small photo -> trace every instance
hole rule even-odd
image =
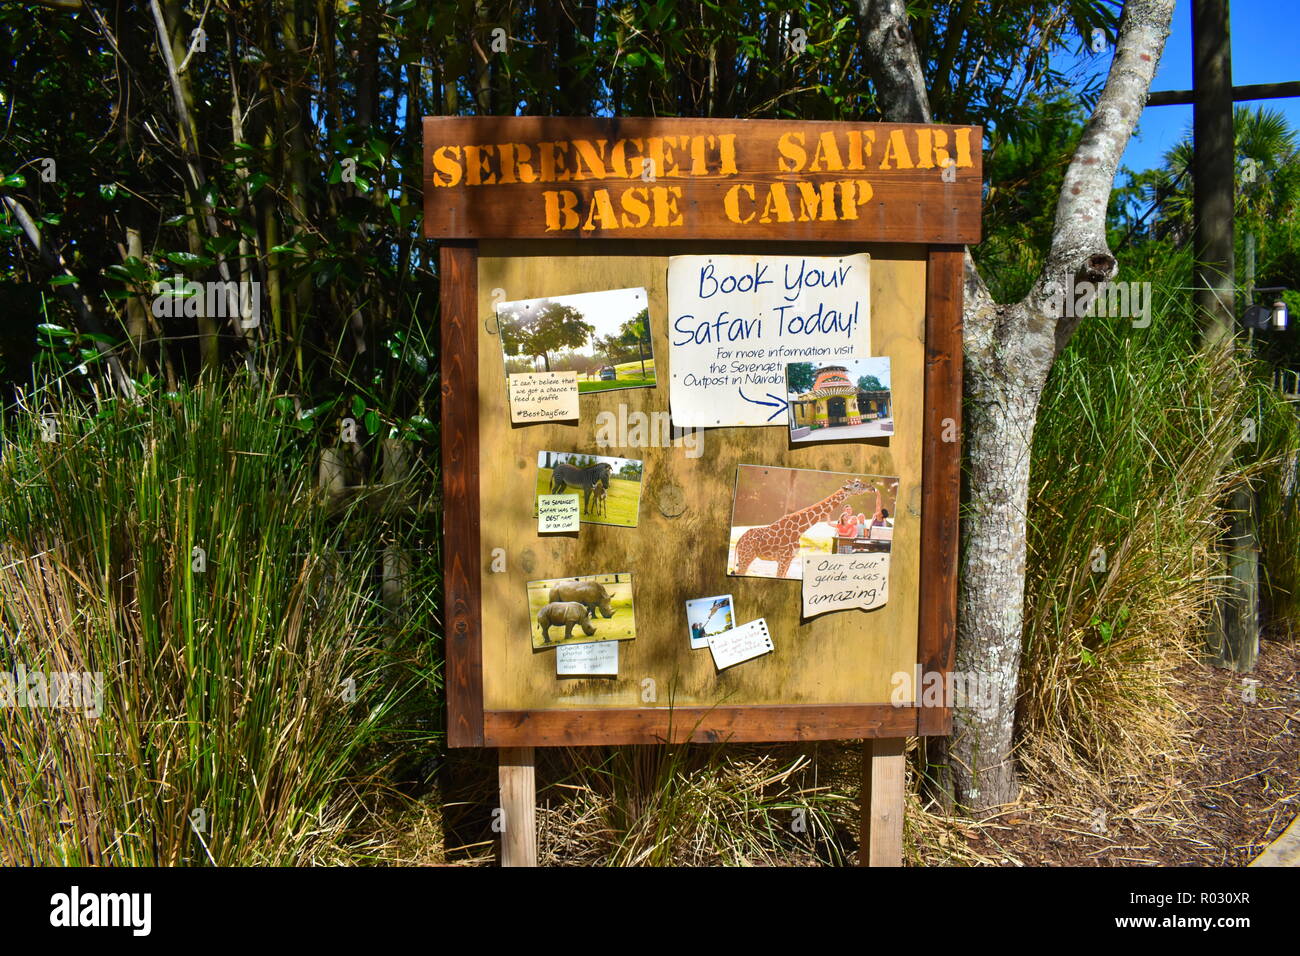
[[[499,303],[496,309],[507,374],[570,371],[577,372],[579,394],[616,389],[656,386],[656,371],[651,342],[648,296],[643,287]]]
[[[728,560],[728,575],[802,580],[804,556],[816,554],[890,553],[898,485],[897,477],[862,475],[741,464],[737,469]]]
[[[735,622],[733,598],[729,595],[693,599],[685,602],[691,649],[703,649],[709,647],[708,638],[712,636],[734,628]]]
[[[636,635],[631,572],[588,575],[535,581],[527,584],[533,648],[539,650],[561,645],[635,639]]]
[[[857,359],[841,360],[837,364],[823,365],[805,362],[786,365],[786,382],[791,443],[851,440],[888,439],[893,432],[890,367],[888,356]]]
[[[541,451],[538,455],[538,467],[533,514],[537,513],[537,496],[570,494],[579,496],[581,522],[629,527],[637,527],[644,464],[639,460],[575,453]]]

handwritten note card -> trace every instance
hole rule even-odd
[[[524,423],[577,420],[579,416],[577,371],[560,372],[517,373],[508,375],[508,383],[512,422],[517,424]]]
[[[867,610],[885,605],[888,597],[888,578],[890,555],[886,553],[860,553],[856,554],[827,554],[809,555],[805,557],[802,591],[803,599],[803,616],[810,617],[827,612],[856,608]]]
[[[561,494],[557,495],[537,495],[538,533],[576,532],[580,531],[581,513],[579,496],[575,494]]]
[[[856,354],[870,355],[869,255],[861,254],[842,257],[775,256],[671,256],[667,281],[671,379],[670,388],[672,423],[678,427],[761,426],[786,422],[785,365],[791,361],[825,363]]]
[[[618,676],[618,642],[613,640],[595,643],[566,644],[556,647],[556,676]]]
[[[709,646],[717,669],[721,670],[750,659],[772,652],[774,646],[769,634],[765,619],[761,618],[708,638]]]

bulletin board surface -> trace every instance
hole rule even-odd
[[[978,238],[980,167],[979,130],[813,123],[806,128],[734,121],[489,119],[473,123],[426,120],[426,235],[440,239],[448,744],[513,747],[653,743],[666,740],[759,741],[896,737],[948,733],[952,712],[944,700],[916,699],[920,680],[947,676],[954,663],[960,467],[962,244]],[[787,427],[714,427],[684,441],[665,441],[672,367],[667,290],[670,258],[678,256],[853,256],[870,256],[870,355],[890,358],[893,431],[888,441],[798,441]],[[740,464],[896,479],[887,603],[881,607],[802,617],[801,581],[728,574],[737,468]],[[580,393],[578,421],[512,424],[496,305],[619,289],[646,290],[656,386]],[[630,573],[636,636],[618,643],[617,674],[603,677],[557,677],[558,650],[539,646],[530,581]],[[542,485],[539,451],[630,458],[643,464],[638,518],[635,528],[584,522],[575,534],[540,534],[534,505]],[[737,624],[764,619],[773,651],[720,670],[708,651],[690,647],[685,601],[731,594]],[[636,201],[664,198],[665,224],[637,229]],[[837,142],[845,145],[843,173],[865,163],[870,181],[847,183],[831,162]],[[641,152],[649,183],[615,184],[637,170],[614,159]],[[626,197],[622,214],[610,215],[603,190],[606,184]],[[603,620],[589,607],[600,643],[625,619]],[[527,155],[542,162],[526,181],[517,165]],[[782,193],[805,197],[785,215]],[[568,231],[568,207],[587,210]],[[677,166],[660,162],[663,149],[676,149]],[[751,194],[768,198],[752,209],[743,202]],[[654,174],[684,182],[655,185]],[[870,498],[851,506],[870,513]]]
[[[920,709],[896,691],[895,676],[944,658],[942,633],[920,640],[927,618],[922,601],[942,603],[956,538],[939,554],[932,538],[930,587],[923,587],[923,509],[927,380],[936,381],[926,342],[935,318],[935,254],[915,245],[750,243],[633,241],[614,244],[514,240],[478,242],[466,262],[473,262],[473,347],[462,347],[457,360],[473,362],[478,497],[473,509],[478,538],[476,618],[481,632],[469,690],[483,718],[481,743],[490,745],[646,742],[667,737],[768,740],[916,734]],[[666,367],[669,355],[665,289],[669,256],[718,254],[839,256],[864,252],[871,256],[872,353],[891,356],[895,431],[887,445],[846,442],[794,445],[786,428],[706,428],[698,457],[653,438],[634,446],[597,446],[598,415],[629,422],[669,413],[667,385],[582,395],[579,422],[511,425],[502,353],[493,310],[498,299],[565,295],[595,289],[642,287],[648,292],[655,359]],[[736,469],[742,463],[899,478],[888,604],[882,608],[801,618],[800,581],[728,576],[727,552]],[[526,587],[531,580],[629,572],[635,585],[637,638],[620,642],[618,677],[557,679],[553,652],[533,650]],[[624,456],[645,462],[638,527],[630,528],[584,524],[578,536],[539,536],[533,506],[539,449]],[[766,619],[776,652],[719,673],[707,652],[689,649],[682,602],[713,594],[733,594],[738,621]],[[948,252],[944,271],[951,280],[958,252]],[[955,455],[952,443],[931,444],[931,451]],[[929,614],[932,629],[945,615]]]
[[[584,243],[481,243],[478,263],[480,472],[485,476],[479,508],[483,567],[483,705],[490,710],[639,707],[652,690],[656,706],[835,704],[891,701],[891,674],[909,673],[916,659],[924,325],[925,258],[917,247],[829,248],[791,245],[629,242],[600,253]],[[895,432],[888,445],[833,443],[792,446],[782,417],[773,428],[705,428],[698,458],[682,447],[598,447],[597,422],[602,411],[627,422],[669,411],[667,385],[583,394],[580,422],[511,426],[500,342],[492,333],[493,289],[514,300],[638,286],[648,291],[654,358],[666,367],[669,351],[665,281],[669,255],[724,253],[835,255],[871,251],[872,351],[892,357]],[[800,581],[727,575],[727,554],[736,470],[740,463],[900,477],[890,576],[895,586],[882,609],[824,614],[801,624]],[[553,653],[532,650],[527,581],[629,571],[634,581],[637,637],[620,643],[618,677],[557,680]],[[539,449],[637,458],[645,464],[639,522],[635,529],[584,523],[579,536],[538,536],[532,498]],[[709,654],[689,648],[683,608],[687,598],[732,594],[739,622],[765,617],[776,651],[719,673]],[[494,548],[505,548],[508,568],[500,574],[489,571]],[[661,429],[642,428],[642,441],[662,439]],[[604,438],[620,438],[617,426]]]

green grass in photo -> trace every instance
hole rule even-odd
[[[654,386],[656,382],[654,378],[629,377],[608,381],[595,380],[587,381],[580,380],[578,384],[579,392],[585,392],[638,387]]]
[[[636,527],[638,522],[639,500],[642,483],[613,477],[608,493],[606,515],[598,515],[594,513],[594,501],[592,514],[582,513],[581,520],[586,523],[605,524],[626,527]],[[535,492],[534,507],[534,517],[537,513],[536,496],[550,493],[552,469],[539,467]],[[572,493],[575,489],[569,488],[565,493]],[[581,490],[577,489],[578,493],[581,499]]]

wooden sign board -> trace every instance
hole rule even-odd
[[[425,119],[425,235],[434,238],[766,239],[971,244],[979,241],[982,164],[980,128],[933,125],[824,123],[764,120],[622,118],[607,120],[542,117],[454,117]]]
[[[948,700],[918,698],[915,676],[951,672],[955,626],[961,360],[962,244],[978,239],[981,130],[969,128],[766,121],[514,118],[426,119],[426,235],[442,239],[441,269],[447,691],[449,745],[509,747],[652,743],[670,739],[758,741],[900,737],[948,732]],[[869,254],[871,354],[890,357],[894,432],[887,442],[794,442],[785,426],[702,429],[698,455],[664,437],[671,367],[666,278],[671,256],[848,256]],[[745,465],[898,478],[888,600],[882,607],[803,618],[799,581],[728,575],[728,551],[737,467]],[[512,424],[496,303],[583,294],[598,290],[645,290],[657,385],[581,394],[579,420]],[[615,675],[558,677],[555,648],[536,649],[529,581],[614,573],[635,601],[635,639],[619,640]],[[584,523],[577,534],[539,534],[534,504],[539,451],[619,456],[643,463],[637,526]],[[725,670],[688,641],[684,603],[710,595],[731,595],[738,624],[762,618],[774,650]],[[608,425],[644,422],[642,434],[610,447]],[[594,616],[598,641],[616,623]]]

